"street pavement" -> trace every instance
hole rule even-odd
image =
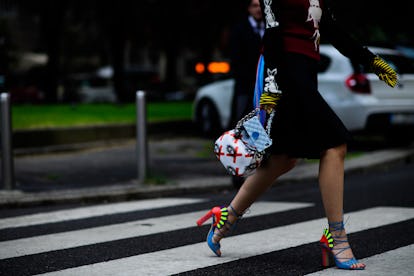
[[[0,189],[0,207],[27,206],[47,204],[83,202],[115,201],[132,199],[153,198],[209,191],[215,191],[234,189],[230,177],[213,154],[213,139],[190,137],[176,137],[149,139],[148,144],[148,151],[146,180],[143,184],[138,181],[138,171],[136,141],[131,139],[38,148],[19,150],[15,151],[14,163],[16,184],[12,189]],[[368,151],[361,154],[351,155],[345,161],[345,173],[349,173],[381,167],[386,167],[393,163],[400,162],[412,162],[414,155],[414,147],[386,148]],[[316,178],[318,173],[318,162],[300,160],[297,166],[278,180],[278,185],[295,183],[302,180]]]

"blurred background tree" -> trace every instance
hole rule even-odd
[[[55,0],[22,1],[18,0],[0,0],[0,73],[3,77],[3,89],[12,89],[23,78],[44,93],[44,102],[76,101],[70,82],[71,78],[82,78],[82,73],[93,72],[108,65],[112,68],[111,81],[119,102],[128,102],[134,100],[134,90],[139,89],[142,84],[129,82],[127,73],[130,68],[152,69],[159,73],[160,85],[157,89],[164,91],[193,91],[198,85],[211,81],[214,76],[206,73],[195,76],[194,71],[195,62],[207,63],[213,60],[226,60],[228,56],[227,36],[230,25],[245,14],[242,0],[177,0],[173,1],[161,0],[120,1],[110,0],[105,1],[89,0],[79,1]],[[393,47],[399,45],[413,46],[413,31],[408,21],[410,9],[408,1],[397,0],[390,3],[383,1],[366,0],[362,1],[351,0],[349,1],[331,1],[339,21],[364,44],[388,46]],[[29,57],[34,57],[29,65],[24,63]]]

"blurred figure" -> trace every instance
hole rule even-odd
[[[261,48],[261,39],[264,33],[264,22],[262,18],[262,14],[259,0],[247,0],[246,3],[247,16],[233,27],[230,38],[231,54],[231,66],[233,75],[235,82],[232,104],[231,121],[231,126],[235,126],[238,120],[239,120],[253,109],[253,98],[256,76],[256,68]],[[245,178],[236,176],[232,176],[232,183],[235,188],[240,188]]]
[[[256,76],[256,69],[261,47],[261,38],[264,33],[264,22],[262,19],[262,15],[259,0],[246,0],[248,15],[244,20],[237,23],[232,29],[230,38],[231,54],[231,63],[232,73],[235,80],[235,84],[232,105],[232,126],[242,117],[252,110],[253,106],[252,102]]]

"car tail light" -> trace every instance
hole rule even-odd
[[[370,94],[371,90],[370,83],[368,79],[365,75],[360,73],[350,75],[346,80],[345,83],[346,85],[352,92],[364,94]]]

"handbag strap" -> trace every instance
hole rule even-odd
[[[235,131],[236,135],[239,135],[242,129],[243,123],[250,119],[257,115],[260,111],[262,109],[258,108],[255,108],[236,123]],[[265,129],[269,137],[270,137],[270,134],[272,122],[275,114],[275,109],[272,109],[272,110],[267,121]]]

